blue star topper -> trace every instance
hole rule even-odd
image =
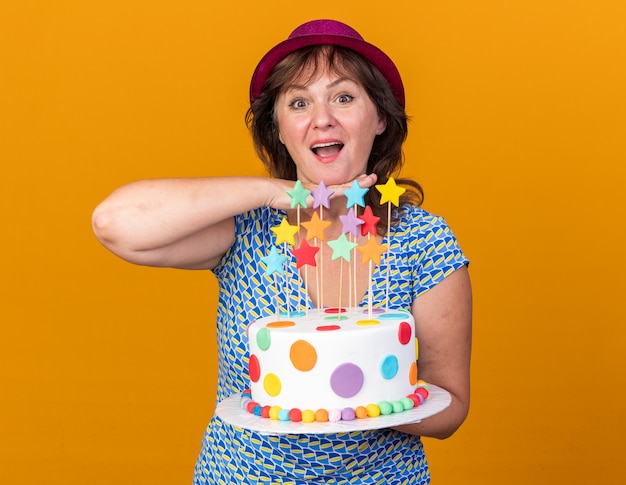
[[[274,273],[284,274],[284,264],[287,258],[278,253],[276,246],[272,246],[270,253],[268,256],[261,258],[262,262],[266,264],[265,275],[271,275]]]
[[[344,191],[344,194],[347,198],[347,203],[346,208],[350,208],[356,205],[363,207],[365,207],[365,203],[364,198],[365,194],[369,191],[369,188],[361,188],[356,180],[354,180],[350,189]]]

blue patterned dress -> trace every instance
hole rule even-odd
[[[195,469],[194,484],[272,484],[295,485],[328,484],[341,485],[356,484],[413,485],[430,483],[430,474],[420,438],[388,429],[329,434],[269,436],[231,426],[214,416],[207,428]],[[269,228],[278,226],[285,215],[283,211],[266,208],[260,208],[235,217],[235,242],[214,271],[220,286],[217,320],[218,360],[218,375],[217,398],[218,402],[249,387],[247,342],[245,337],[248,324],[259,318],[275,314],[277,305],[284,311],[288,302],[292,310],[302,309],[304,305],[313,306],[304,291],[304,283],[298,275],[295,259],[288,249],[278,248],[288,259],[284,275],[279,275],[280,292],[274,290],[275,278],[266,274],[261,260],[274,244],[275,235]],[[443,219],[415,206],[404,206],[396,209],[395,215],[400,222],[392,227],[390,249],[373,273],[373,306],[384,306],[385,295],[390,294],[389,308],[410,310],[413,300],[467,262],[453,234]],[[390,286],[387,291],[386,271],[391,271]],[[367,297],[359,306],[367,306]]]

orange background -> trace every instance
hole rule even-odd
[[[213,410],[216,364],[214,333],[216,287],[211,273],[142,268],[118,260],[97,243],[90,228],[91,210],[115,187],[140,178],[264,173],[254,156],[244,122],[249,76],[261,55],[303,21],[326,16],[345,20],[393,57],[404,76],[411,118],[406,171],[425,186],[427,210],[446,216],[470,259],[475,298],[472,410],[465,426],[449,441],[425,440],[435,484],[623,484],[626,382],[624,285],[626,125],[626,9],[622,1],[399,1],[381,2],[324,0],[297,7],[291,0],[218,2],[190,0],[24,1],[3,2],[0,8],[0,132],[1,184],[0,484],[24,484],[189,484],[204,428]]]

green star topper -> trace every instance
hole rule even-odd
[[[342,258],[349,262],[351,261],[351,252],[358,244],[353,242],[349,242],[344,232],[337,239],[332,241],[328,241],[328,245],[332,248],[333,252],[331,259],[335,260],[339,258]]]
[[[299,206],[303,208],[307,208],[307,204],[306,199],[312,192],[304,188],[300,180],[297,180],[295,184],[293,189],[287,192],[291,199],[291,207],[292,209],[299,205]]]

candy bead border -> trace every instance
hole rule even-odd
[[[279,406],[262,405],[252,399],[251,389],[247,389],[242,392],[240,403],[242,409],[260,418],[280,421],[303,422],[307,423],[322,422],[351,421],[357,419],[370,418],[407,411],[419,406],[427,400],[429,395],[428,384],[422,380],[418,380],[415,391],[407,396],[395,401],[382,401],[377,404],[372,403],[354,408],[335,409],[301,410],[297,408],[284,409]]]

